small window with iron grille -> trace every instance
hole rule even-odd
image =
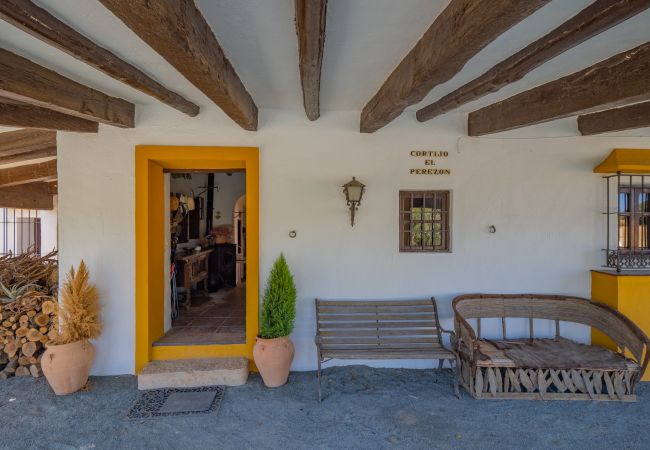
[[[0,208],[0,256],[9,255],[19,255],[24,253],[33,252],[40,256],[41,252],[41,220],[38,216],[38,211],[33,210],[6,208]]]
[[[451,252],[450,214],[451,210],[451,191],[431,190],[429,191],[400,191],[399,195],[400,211],[400,252]]]
[[[650,209],[649,205],[650,195],[650,188],[632,187],[627,186],[619,188],[619,197],[618,201],[619,209],[618,217],[619,223],[618,242],[619,251],[626,251],[641,252],[650,250]]]
[[[612,175],[604,176],[607,192],[607,206],[604,214],[606,218],[606,267],[615,268],[618,272],[622,270],[645,269],[650,268],[650,183],[646,174],[624,174],[619,173]]]

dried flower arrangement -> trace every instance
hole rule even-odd
[[[96,339],[101,334],[102,324],[100,315],[101,311],[98,292],[95,285],[89,282],[89,270],[82,259],[77,271],[72,267],[66,276],[66,280],[61,291],[61,298],[58,317],[60,326],[59,335],[55,343],[59,345],[79,341],[86,341],[90,339]]]

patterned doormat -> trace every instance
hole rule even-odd
[[[211,414],[218,410],[224,395],[224,388],[220,386],[209,386],[211,387],[188,388],[178,388],[158,389],[143,391],[130,409],[126,416],[126,420],[154,419],[175,416],[202,414]]]

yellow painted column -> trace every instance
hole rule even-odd
[[[650,272],[638,272],[618,273],[614,271],[602,270],[592,270],[591,275],[591,295],[592,299],[602,302],[624,314],[648,335],[650,335]],[[598,330],[592,329],[592,343],[615,349],[614,342]],[[642,381],[650,381],[650,369],[642,376]]]

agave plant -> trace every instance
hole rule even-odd
[[[3,301],[5,303],[13,302],[21,297],[26,293],[31,290],[38,289],[39,287],[37,284],[33,283],[16,284],[8,287],[0,282],[0,291],[3,295],[4,299],[0,298],[0,301]]]

